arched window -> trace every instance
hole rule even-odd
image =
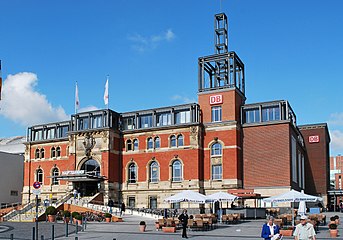
[[[137,170],[136,165],[135,163],[131,163],[128,168],[128,182],[131,183],[136,183],[137,179]]]
[[[62,148],[58,147],[56,149],[56,156],[59,157],[61,156],[61,149]]]
[[[100,176],[100,167],[99,163],[95,160],[94,159],[90,159],[86,161],[82,164],[81,169],[85,171],[85,173],[93,175]]]
[[[177,143],[178,147],[183,146],[184,145],[183,140],[183,134],[182,136],[181,134],[177,136]]]
[[[52,171],[52,185],[59,185],[59,180],[55,178],[55,177],[59,176],[59,172],[58,168],[53,168]]]
[[[129,138],[126,143],[127,152],[128,151],[132,151],[133,149],[133,147],[132,142]]]
[[[179,160],[175,160],[172,165],[172,180],[173,182],[177,181],[181,181],[182,179],[182,166],[180,161]]]
[[[147,149],[153,149],[153,140],[150,136],[147,140]]]
[[[51,150],[51,158],[55,158],[56,156],[56,152],[55,147],[52,147]]]
[[[155,137],[155,149],[159,149],[160,147],[160,138],[159,137]]]
[[[138,139],[134,139],[133,142],[133,150],[135,151],[139,149],[139,143]]]
[[[40,151],[40,158],[44,158],[45,156],[45,150],[42,148]]]
[[[222,154],[222,146],[221,144],[217,142],[218,143],[214,143],[211,147],[211,156],[221,156]]]
[[[176,147],[176,139],[175,135],[172,135],[170,138],[170,147]]]
[[[150,165],[150,182],[158,182],[159,178],[159,166],[157,162],[155,161],[153,161]]]
[[[36,181],[41,182],[39,183],[43,183],[43,170],[42,169],[38,169],[36,172]]]
[[[41,150],[37,149],[35,151],[35,158],[38,159],[40,158],[40,151]]]

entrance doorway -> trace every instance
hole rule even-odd
[[[82,197],[94,196],[95,194],[99,192],[100,188],[100,181],[81,181],[79,182],[74,182],[74,189],[77,189],[81,196]]]

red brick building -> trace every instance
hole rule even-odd
[[[120,113],[107,109],[74,114],[69,121],[33,126],[28,129],[25,158],[25,179],[23,193],[23,202],[32,199],[32,185],[35,180],[43,184],[41,197],[62,198],[73,189],[78,189],[82,196],[103,195],[104,199],[112,198],[118,203],[123,201],[129,206],[135,207],[158,208],[170,207],[162,201],[167,197],[184,189],[189,189],[207,194],[245,188],[263,196],[269,196],[292,189],[305,189],[305,192],[326,196],[328,187],[328,146],[330,141],[326,125],[322,124],[315,130],[297,126],[295,114],[287,100],[250,104],[246,104],[244,64],[234,51],[228,51],[228,22],[225,14],[216,14],[215,19],[215,54],[198,58],[198,103],[194,103],[139,111]],[[318,135],[322,141],[315,145],[308,145],[303,134]],[[319,169],[323,175],[318,176],[312,172]]]

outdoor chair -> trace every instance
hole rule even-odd
[[[200,220],[196,220],[196,229],[199,230],[204,230],[204,224],[202,219]]]

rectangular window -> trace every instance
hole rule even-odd
[[[128,207],[131,208],[135,208],[135,197],[133,196],[129,196],[128,199]]]
[[[35,130],[35,135],[34,139],[35,141],[40,140],[42,140],[43,132],[43,130]]]
[[[79,118],[78,121],[79,125],[78,123],[78,130],[85,130],[89,128],[89,121],[88,117],[84,118]]]
[[[263,107],[262,110],[262,120],[263,122],[270,121],[275,121],[280,120],[280,113],[279,106],[274,106],[270,107]]]
[[[212,180],[221,180],[222,178],[222,165],[212,165]]]
[[[125,117],[127,118],[123,118],[123,129],[126,130],[130,130],[135,129],[135,123],[134,125],[135,119],[134,117]]]
[[[93,116],[92,119],[92,128],[101,128],[102,126],[102,116],[100,115],[98,116]]]
[[[159,113],[161,114],[157,114],[157,126],[164,126],[171,125],[172,123],[172,117],[171,113]]]
[[[175,124],[179,124],[188,123],[190,122],[190,111],[188,110],[186,111],[182,111],[176,112],[175,117]]]
[[[152,115],[143,115],[145,116],[140,116],[139,119],[140,128],[148,128],[153,126],[152,121]]]
[[[48,128],[46,131],[46,139],[54,139],[55,137],[55,128]]]
[[[292,135],[291,144],[291,148],[292,156],[291,154],[292,162],[292,180],[293,182],[297,182],[297,175],[296,166],[297,168],[296,161],[297,156],[296,147],[296,140]]]
[[[216,107],[212,107],[212,122],[218,122],[222,121],[222,107],[220,106],[214,106]]]
[[[253,123],[260,122],[260,112],[258,108],[254,109],[249,109],[245,110],[245,116],[246,120],[245,123]]]
[[[157,209],[157,196],[150,196],[149,199],[149,208],[152,209]]]

